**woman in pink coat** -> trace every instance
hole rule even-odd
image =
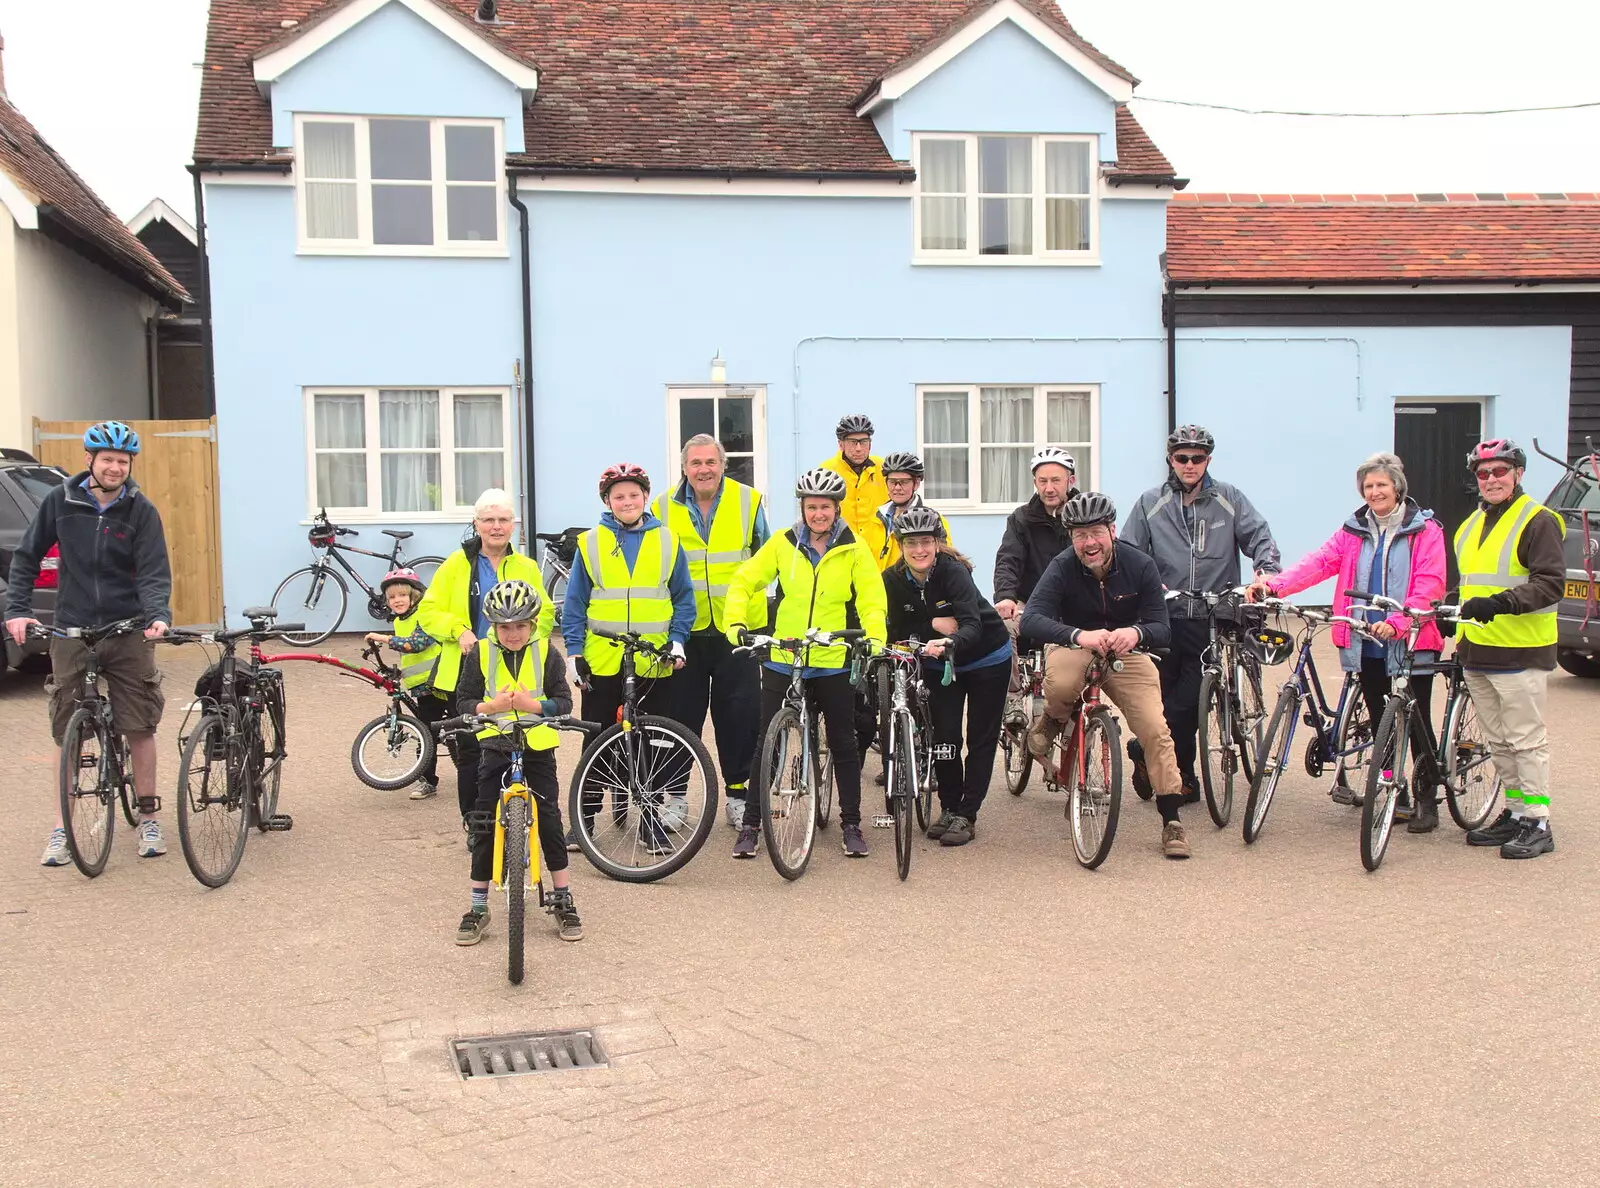
[[[1425,607],[1444,596],[1446,587],[1446,555],[1443,529],[1430,512],[1409,499],[1402,461],[1392,453],[1377,453],[1357,467],[1357,487],[1365,502],[1328,541],[1285,571],[1253,585],[1252,597],[1291,595],[1336,576],[1333,613],[1370,620],[1376,640],[1353,633],[1347,625],[1336,624],[1331,633],[1345,671],[1357,672],[1374,731],[1380,721],[1393,674],[1400,670],[1409,623],[1407,615],[1389,615],[1351,601],[1344,591],[1359,590],[1396,599],[1408,606]],[[1432,674],[1413,676],[1412,689],[1424,712],[1413,719],[1416,761],[1412,782],[1418,806],[1407,827],[1409,832],[1424,833],[1438,827],[1438,781],[1430,723]],[[1437,659],[1444,643],[1437,627],[1429,620],[1418,633],[1416,660],[1419,666]],[[1331,796],[1340,803],[1360,804],[1360,793],[1340,783]]]

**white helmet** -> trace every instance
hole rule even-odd
[[[1072,455],[1066,450],[1057,446],[1044,446],[1034,453],[1030,462],[1030,473],[1034,473],[1042,465],[1050,463],[1061,465],[1072,475],[1076,475],[1076,463]]]

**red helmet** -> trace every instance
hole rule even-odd
[[[640,485],[647,496],[650,492],[650,482],[648,474],[642,467],[630,462],[622,462],[606,467],[599,480],[599,495],[604,500],[612,486],[621,481],[634,481]]]
[[[1484,462],[1497,461],[1506,461],[1516,468],[1525,468],[1527,463],[1526,453],[1519,445],[1509,438],[1498,438],[1483,441],[1474,446],[1467,456],[1467,464],[1470,471]]]
[[[402,567],[390,571],[384,575],[380,583],[380,591],[386,594],[390,586],[394,584],[407,584],[420,595],[425,594],[426,590],[425,584],[417,573],[412,568]]]

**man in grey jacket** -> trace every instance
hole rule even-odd
[[[1119,540],[1151,556],[1168,591],[1219,592],[1241,585],[1239,554],[1251,558],[1257,577],[1280,570],[1280,554],[1267,522],[1238,488],[1212,478],[1207,472],[1216,441],[1201,425],[1182,425],[1167,437],[1168,479],[1136,500]],[[1172,645],[1160,665],[1164,709],[1185,787],[1185,804],[1199,800],[1196,752],[1202,658],[1208,639],[1207,608],[1201,600],[1178,598],[1171,603]],[[1147,795],[1150,787],[1141,750],[1136,741],[1129,746],[1135,788]]]

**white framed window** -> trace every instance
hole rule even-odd
[[[682,477],[682,446],[689,438],[702,432],[716,437],[727,453],[726,475],[764,492],[766,483],[766,389],[764,385],[715,384],[711,385],[670,385],[667,390],[668,451],[668,487],[675,487]]]
[[[304,254],[437,255],[507,255],[502,121],[302,115],[296,117],[298,250]]]
[[[455,521],[469,515],[478,495],[489,487],[507,487],[512,475],[509,390],[489,388],[373,388],[315,387],[306,389],[308,507],[354,520],[425,521],[429,519]]]
[[[997,264],[1099,264],[1096,135],[918,134],[912,138],[917,181],[913,220],[915,263]]]
[[[1008,511],[1025,502],[1034,494],[1029,462],[1034,451],[1045,445],[1061,446],[1074,455],[1079,489],[1098,489],[1099,386],[1068,384],[1006,385],[928,384],[917,387],[918,442],[926,473],[922,496],[934,507],[958,511]]]

